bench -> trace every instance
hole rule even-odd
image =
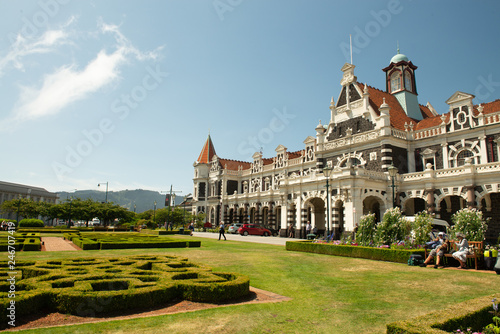
[[[484,242],[482,241],[468,241],[469,249],[469,254],[466,255],[467,259],[474,259],[474,264],[475,270],[478,270],[478,260],[481,260],[484,256]],[[451,252],[447,253],[444,254],[444,258],[452,257],[453,252],[458,250],[457,245],[453,242],[451,242],[451,248],[452,248]],[[425,249],[425,258],[427,258],[429,254],[427,254],[431,251],[427,249]]]

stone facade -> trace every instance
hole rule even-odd
[[[280,235],[285,236],[290,225],[296,227],[296,237],[304,237],[307,220],[322,233],[332,231],[337,239],[343,231],[352,231],[362,215],[373,211],[379,220],[385,210],[393,206],[392,191],[394,181],[395,202],[408,216],[424,210],[434,213],[436,217],[450,221],[452,214],[463,207],[477,207],[489,218],[488,239],[497,239],[500,231],[500,150],[500,100],[476,106],[472,103],[474,96],[458,91],[448,99],[449,111],[439,114],[429,102],[426,106],[418,105],[415,74],[417,67],[403,55],[398,54],[384,70],[387,84],[385,91],[360,83],[354,75],[354,64],[344,64],[337,104],[331,99],[328,125],[318,124],[314,136],[308,136],[304,141],[305,149],[289,153],[284,145],[276,147],[276,156],[265,159],[259,151],[253,155],[251,163],[217,157],[210,135],[194,167],[194,184],[193,213],[206,212],[208,221],[213,223],[254,222],[280,230]],[[388,170],[392,165],[399,171],[393,181]],[[324,168],[331,170],[331,175],[326,177]]]

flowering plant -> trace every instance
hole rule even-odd
[[[395,242],[398,242],[405,239],[410,233],[411,227],[411,223],[405,219],[401,212],[399,207],[395,207],[397,208],[388,209],[385,213],[381,222],[377,224],[376,238],[378,244],[389,245]]]
[[[465,208],[456,212],[452,217],[452,221],[455,225],[450,228],[450,234],[453,239],[457,238],[456,237],[456,233],[460,232],[464,234],[467,240],[472,241],[483,241],[485,233],[487,229],[487,224],[485,219],[483,219],[483,215],[481,211],[479,211],[474,208],[472,209]]]
[[[493,323],[490,324],[484,328],[484,333],[482,334],[500,334],[500,328],[499,323],[500,325],[500,320],[498,308],[499,308],[499,303],[496,303],[496,298],[492,300],[493,306]]]
[[[375,213],[370,213],[361,217],[358,228],[358,231],[355,237],[357,242],[362,245],[366,246],[371,243],[374,239],[376,231],[376,227],[377,225],[375,219]]]

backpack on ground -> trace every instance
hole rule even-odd
[[[418,254],[411,254],[409,259],[408,261],[408,265],[411,266],[417,266],[423,263],[424,263],[424,259],[423,259],[422,255]]]

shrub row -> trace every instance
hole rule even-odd
[[[492,304],[491,302],[493,298],[500,299],[500,294],[482,297],[456,304],[445,309],[407,320],[393,323],[387,325],[387,334],[441,334],[455,332],[459,329],[471,328],[472,331],[479,331],[492,322]]]
[[[408,260],[411,254],[419,254],[424,256],[424,250],[422,249],[415,250],[397,249],[379,248],[358,246],[326,244],[320,243],[315,243],[311,241],[286,241],[286,250],[293,251],[298,251],[315,253],[340,256],[361,258],[384,261],[403,263],[407,263]]]
[[[175,299],[215,303],[237,298],[241,298],[249,294],[249,277],[233,273],[218,273],[190,262],[186,259],[172,256],[128,256],[130,257],[101,259],[87,258],[79,258],[44,261],[21,261],[16,264],[18,274],[16,278],[16,318],[41,311],[45,312],[56,310],[63,313],[84,316],[93,316],[111,311],[147,308],[163,305]],[[9,283],[4,278],[0,282],[0,315],[2,328],[7,327],[7,307],[10,301],[8,297]],[[0,277],[6,277],[8,273],[7,261],[0,262]]]
[[[163,238],[159,238],[153,235],[142,235],[138,233],[131,233],[125,235],[121,233],[110,233],[106,234],[98,233],[67,233],[63,235],[66,239],[70,240],[76,245],[84,250],[99,249],[122,249],[145,248],[174,248],[197,247],[201,247],[201,241],[177,240],[171,240]]]

